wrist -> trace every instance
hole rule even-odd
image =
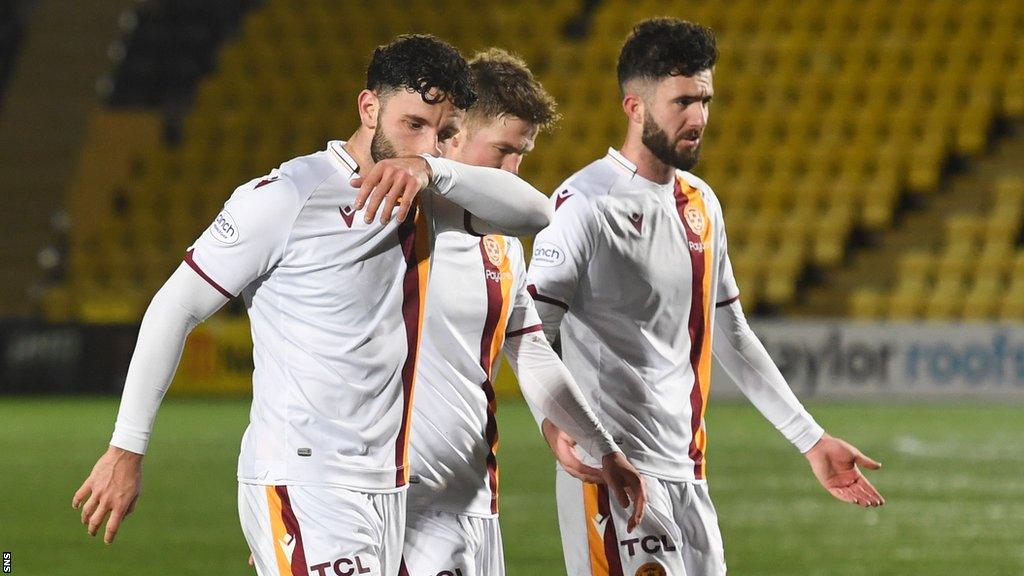
[[[826,432],[822,432],[819,438],[806,450],[803,453],[804,457],[809,459],[815,454],[823,447],[827,439],[831,438]]]
[[[139,462],[143,459],[144,455],[112,444],[110,444],[107,449],[107,453],[119,459],[122,459]]]

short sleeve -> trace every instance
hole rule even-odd
[[[721,232],[721,239],[719,243],[718,281],[716,306],[718,307],[730,304],[739,298],[739,291],[731,263],[728,253],[728,245],[725,225],[723,217]]]
[[[238,295],[251,282],[273,269],[281,260],[295,221],[304,204],[296,188],[287,177],[274,175],[253,181],[237,188],[213,222],[187,251],[184,261],[205,280],[228,298]]]
[[[518,240],[509,239],[514,245],[509,252],[517,255],[516,267],[519,271],[516,277],[516,290],[506,330],[506,337],[514,337],[533,332],[539,332],[543,330],[542,322],[535,307],[533,299],[528,291],[524,257],[522,245]]]
[[[567,310],[576,292],[578,283],[585,271],[594,247],[593,219],[590,203],[584,195],[570,187],[562,187],[552,198],[555,208],[555,213],[551,224],[535,237],[529,271],[530,290],[535,300],[555,305]]]

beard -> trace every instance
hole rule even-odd
[[[688,171],[696,165],[699,158],[700,144],[684,152],[678,152],[675,146],[678,142],[670,142],[667,133],[658,126],[649,114],[645,112],[642,137],[642,142],[655,157],[665,164],[681,170]]]
[[[378,162],[385,159],[397,158],[398,154],[397,150],[393,142],[384,133],[383,126],[378,126],[373,135],[370,147],[370,152],[373,162]]]

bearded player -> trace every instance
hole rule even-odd
[[[728,254],[721,206],[709,185],[689,172],[696,164],[713,94],[713,70],[718,55],[713,33],[705,27],[675,19],[653,19],[639,23],[623,45],[618,62],[618,78],[628,126],[625,144],[566,179],[551,200],[556,210],[553,224],[537,236],[529,274],[546,335],[552,339],[560,332],[564,359],[597,415],[648,482],[648,510],[635,535],[622,532],[626,512],[596,487],[586,454],[581,462],[572,450],[572,437],[550,422],[544,422],[545,435],[562,465],[556,480],[560,527],[569,575],[718,575],[727,572],[722,541],[707,482],[707,433],[704,420],[710,386],[712,351],[751,402],[807,459],[815,476],[835,498],[868,507],[885,502],[857,467],[879,468],[878,464],[847,443],[827,435],[802,406],[744,318]]]
[[[105,540],[112,542],[123,518],[133,508],[141,486],[141,463],[159,404],[172,378],[189,331],[236,295],[242,296],[250,318],[254,345],[253,404],[238,463],[240,521],[260,576],[351,573],[392,576],[398,572],[405,521],[405,492],[408,482],[408,429],[429,262],[428,211],[415,208],[414,199],[437,197],[467,210],[466,225],[489,231],[528,234],[546,225],[551,214],[543,195],[511,173],[430,157],[458,129],[463,112],[475,99],[466,62],[452,47],[430,36],[412,35],[376,49],[368,68],[366,88],[356,97],[360,126],[348,141],[330,141],[325,150],[285,162],[280,167],[237,188],[218,217],[186,253],[185,261],[155,296],[144,317],[110,446],[72,500],[94,536],[109,512]]]
[[[431,204],[432,272],[428,290],[411,437],[413,479],[409,492],[403,574],[414,576],[457,574],[464,576],[500,576],[505,573],[498,515],[499,472],[497,462],[498,436],[494,384],[500,353],[504,352],[532,409],[578,438],[583,449],[602,465],[601,478],[623,506],[634,503],[630,521],[634,523],[642,517],[645,496],[641,477],[625,459],[583,400],[567,371],[546,340],[526,284],[526,265],[520,241],[503,235],[474,235],[472,227],[464,224],[465,209],[443,199],[428,196],[423,202]],[[504,51],[492,48],[469,62],[479,100],[468,111],[461,130],[446,145],[445,157],[464,163],[500,168],[516,174],[523,157],[533,148],[537,134],[556,120],[555,103],[521,60]]]

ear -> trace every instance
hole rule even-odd
[[[623,109],[631,124],[643,125],[644,117],[645,112],[643,99],[634,91],[629,91],[624,96],[622,104]]]
[[[357,97],[357,106],[361,124],[368,129],[372,130],[376,129],[381,105],[377,94],[372,91],[363,89]]]

